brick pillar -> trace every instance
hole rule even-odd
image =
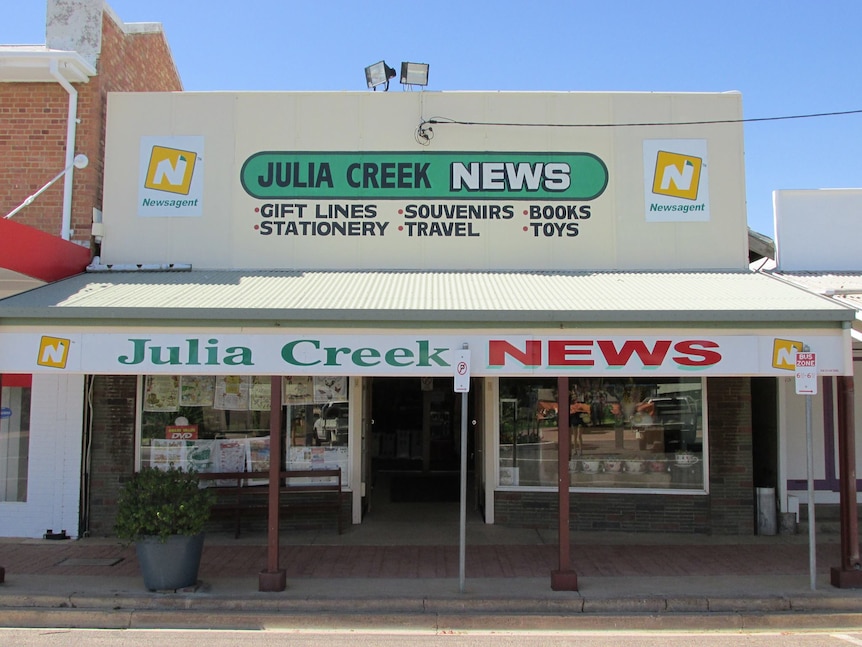
[[[751,406],[750,378],[711,378],[707,379],[709,434],[710,500],[711,533],[716,534],[745,535],[755,534],[755,496],[753,475]]]
[[[136,389],[137,380],[136,376],[95,376],[91,387],[93,404],[92,421],[91,458],[89,472],[89,490],[87,494],[89,506],[88,529],[91,536],[112,536],[116,512],[116,503],[121,486],[134,471],[135,441]]]

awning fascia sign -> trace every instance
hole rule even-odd
[[[157,332],[138,331],[92,332],[53,330],[44,333],[0,332],[0,372],[23,373],[249,375],[451,376],[458,352],[467,343],[472,352],[471,371],[474,376],[563,375],[618,376],[622,375],[683,376],[794,376],[794,355],[805,345],[817,354],[820,374],[852,375],[852,363],[843,331],[807,333],[801,331],[714,335],[699,331],[652,335],[619,333],[605,335],[431,334],[414,333],[385,335],[363,334],[266,333],[258,334]]]

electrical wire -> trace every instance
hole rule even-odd
[[[418,127],[421,133],[431,125],[495,126],[504,127],[537,127],[560,128],[606,128],[675,126],[725,124],[762,122],[840,116],[862,114],[862,109],[852,110],[769,117],[671,122],[644,122],[572,124],[560,123],[535,123],[464,121],[440,116],[423,119]]]

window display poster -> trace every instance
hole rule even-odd
[[[245,439],[233,440],[220,439],[216,441],[214,461],[214,471],[221,472],[241,472],[245,470],[245,463],[247,454],[246,443]]]
[[[198,437],[199,429],[198,425],[178,424],[173,425],[169,425],[165,427],[165,439],[191,440],[196,440]]]
[[[213,471],[213,454],[214,446],[216,441],[212,440],[197,440],[188,442],[186,449],[186,462],[183,466],[183,470],[193,470],[197,472],[209,472]]]
[[[178,376],[151,375],[146,377],[145,384],[143,410],[151,412],[171,412],[178,411],[179,407],[179,380]]]
[[[246,463],[250,471],[257,472],[265,472],[269,470],[270,464],[270,437],[246,438],[246,450],[247,448]],[[247,479],[247,485],[266,484],[268,479]]]
[[[215,441],[213,460],[213,472],[241,472],[245,471],[245,464],[247,452],[247,443],[245,439],[230,440],[220,439]],[[216,480],[211,482],[211,486],[216,487],[224,487],[236,485],[236,480]]]
[[[312,376],[287,376],[283,378],[284,386],[284,404],[291,405],[312,404],[314,401],[314,382]]]
[[[180,376],[180,405],[187,407],[212,407],[214,402],[215,380],[215,376]]]
[[[502,486],[519,486],[519,468],[510,466],[506,467],[502,466],[499,469],[499,484]]]
[[[271,408],[271,382],[272,378],[268,376],[252,376],[250,388],[250,393],[249,408],[254,411],[269,411]]]
[[[321,446],[317,447],[311,447],[311,469],[322,469],[326,467],[325,462],[324,447]]]
[[[323,447],[325,455],[324,463],[326,468],[341,468],[342,483],[349,483],[348,462],[348,447],[344,446],[336,447]]]
[[[323,403],[331,401],[342,401],[347,399],[347,376],[314,376],[314,403]]]
[[[295,446],[287,448],[286,464],[288,470],[306,470],[311,468],[311,447],[303,446]]]
[[[331,469],[340,467],[342,475],[342,484],[349,483],[348,470],[348,447],[307,447],[300,446],[287,448],[286,460],[287,470]],[[327,482],[334,482],[334,477],[293,477],[289,482],[294,485]]]
[[[151,441],[150,456],[150,465],[151,467],[165,471],[173,467],[181,467],[185,464],[186,452],[186,442],[182,440],[154,439]]]
[[[217,376],[215,384],[215,395],[213,408],[220,410],[248,410],[249,406],[249,396],[250,378],[247,376]]]
[[[192,440],[152,439],[150,449],[150,466],[162,470],[166,470],[172,467],[181,469],[185,471],[192,470],[199,472],[213,472],[213,455],[215,440]]]

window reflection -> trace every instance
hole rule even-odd
[[[703,489],[703,463],[704,429],[702,411],[703,385],[701,379],[661,378],[649,380],[638,378],[582,378],[569,380],[569,428],[571,452],[568,460],[572,488]],[[499,485],[523,487],[536,486],[555,487],[557,483],[558,449],[559,436],[557,382],[555,378],[500,378]]]
[[[0,440],[0,502],[25,502],[27,498],[30,425],[31,389],[28,375],[25,380],[28,386],[14,386],[16,379],[3,379],[0,375]]]

